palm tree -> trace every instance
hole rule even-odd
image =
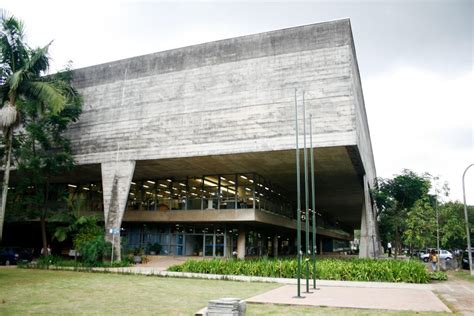
[[[67,91],[61,85],[54,82],[51,76],[44,76],[49,68],[49,62],[48,49],[51,43],[42,48],[31,49],[24,41],[24,27],[22,22],[4,11],[0,11],[0,127],[3,131],[5,160],[0,215],[0,243],[2,239],[4,219],[8,190],[11,162],[13,131],[20,121],[18,109],[24,101],[29,100],[36,101],[40,106],[39,111],[46,108],[56,113],[63,109],[67,100]]]

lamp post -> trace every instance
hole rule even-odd
[[[471,244],[470,237],[469,220],[468,216],[466,200],[465,187],[465,175],[468,169],[474,165],[474,164],[470,164],[465,170],[462,177],[463,198],[464,208],[465,223],[466,227],[467,241],[468,261],[471,276],[474,276],[474,274],[472,260]]]
[[[298,132],[299,134],[298,127],[298,116],[297,95],[297,91],[295,88],[295,113],[296,147],[296,165],[297,187],[297,294],[296,298],[303,298],[301,295],[300,283],[301,281],[301,255],[302,257],[301,248],[301,205],[300,182],[300,166],[299,147]]]

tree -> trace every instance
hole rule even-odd
[[[405,220],[405,225],[406,229],[403,233],[403,240],[410,248],[410,250],[415,249],[422,249],[431,246],[434,237],[434,233],[436,230],[436,220],[435,211],[427,197],[424,197],[417,201],[416,201],[412,208],[407,212],[407,216]]]
[[[447,202],[440,206],[440,242],[442,247],[448,249],[464,249],[466,246],[467,236],[466,238],[465,222],[463,204],[459,202]],[[469,220],[470,224],[474,223],[474,207],[470,206],[468,208]]]
[[[57,114],[65,107],[67,100],[67,94],[72,91],[53,81],[54,76],[43,76],[49,69],[48,49],[51,43],[42,48],[30,49],[24,40],[24,27],[22,22],[13,16],[8,15],[5,11],[0,11],[0,124],[3,131],[3,137],[5,148],[5,156],[1,206],[0,207],[0,243],[3,235],[3,227],[8,191],[12,153],[13,129],[19,125],[19,109],[27,100],[34,101],[39,109],[48,108],[52,114]]]
[[[406,220],[408,212],[415,204],[419,200],[426,197],[431,185],[431,176],[428,174],[419,175],[412,171],[404,169],[401,174],[396,176],[392,179],[377,179],[376,187],[372,192],[379,211],[378,216],[380,222],[381,238],[391,238],[383,240],[386,242],[394,238],[395,244],[395,256],[401,249],[401,237],[406,228]]]
[[[69,142],[64,136],[64,132],[70,123],[77,120],[81,112],[81,100],[70,84],[72,71],[68,70],[52,75],[48,80],[67,98],[64,108],[58,112],[52,110],[48,107],[44,107],[43,103],[37,100],[25,99],[21,104],[21,123],[23,127],[17,134],[18,148],[15,153],[17,160],[17,172],[19,176],[15,194],[21,198],[17,199],[17,204],[25,214],[27,218],[40,220],[41,225],[42,241],[43,249],[47,248],[46,222],[48,217],[63,206],[66,193],[65,187],[54,183],[54,178],[71,170],[75,166]]]

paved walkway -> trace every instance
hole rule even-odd
[[[450,276],[449,280],[442,282],[433,284],[434,291],[446,302],[454,308],[458,312],[464,315],[474,316],[474,283],[469,282],[461,279]]]
[[[364,287],[322,286],[318,286],[319,290],[314,291],[310,294],[304,293],[305,287],[301,287],[301,294],[305,298],[295,298],[297,288],[296,285],[286,285],[253,297],[246,300],[246,302],[297,305],[320,306],[334,307],[374,309],[385,310],[410,311],[419,312],[423,311],[444,312],[450,312],[450,310],[430,289]]]

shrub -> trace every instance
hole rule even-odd
[[[103,234],[100,234],[90,239],[85,240],[78,244],[78,250],[81,254],[82,258],[82,262],[87,266],[98,266],[104,257],[111,254],[111,243],[105,241]]]
[[[446,273],[442,272],[430,272],[429,275],[431,280],[443,281],[448,280],[448,277]]]
[[[316,275],[317,279],[336,280],[362,281],[398,282],[419,283],[427,283],[430,279],[429,275],[424,265],[417,261],[380,260],[364,259],[321,259],[317,261],[317,270]],[[293,259],[274,260],[270,259],[240,260],[212,259],[214,260],[188,260],[183,264],[170,267],[168,271],[203,273],[231,275],[238,275],[293,278],[297,278],[297,260]],[[303,260],[302,265],[302,273],[304,273],[305,266]],[[311,273],[312,278],[312,268]]]

